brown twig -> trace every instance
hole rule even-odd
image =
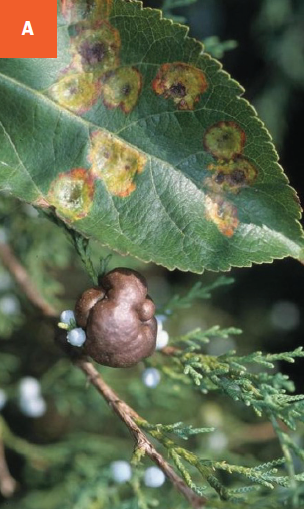
[[[136,448],[141,450],[155,462],[164,473],[174,486],[188,501],[194,509],[199,509],[203,507],[207,500],[203,497],[196,495],[191,488],[188,487],[181,477],[179,477],[171,466],[155,448],[144,433],[143,433],[134,420],[142,420],[142,418],[130,407],[123,401],[118,396],[105,382],[92,364],[84,359],[82,359],[74,362],[86,375],[91,384],[94,385],[97,390],[103,397],[128,428],[135,441]]]
[[[17,484],[16,480],[12,477],[9,471],[6,461],[5,457],[5,453],[3,443],[0,437],[0,493],[4,496],[2,497],[8,498],[12,496],[16,490]]]
[[[19,262],[10,246],[6,244],[0,243],[0,259],[5,267],[6,267],[24,293],[28,298],[44,315],[52,317],[58,316],[56,309],[45,300],[31,280],[25,268]]]
[[[172,346],[167,346],[161,349],[161,353],[165,355],[170,356],[175,355],[173,354],[181,352],[183,351],[179,348]]]

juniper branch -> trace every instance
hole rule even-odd
[[[9,245],[0,242],[0,259],[5,267],[6,267],[28,299],[32,302],[33,305],[41,311],[43,315],[50,317],[56,317],[57,313],[54,307],[47,302],[33,282],[25,269],[16,257],[13,251]]]
[[[188,487],[181,477],[178,476],[172,467],[155,448],[136,423],[136,420],[144,422],[142,418],[129,406],[122,400],[118,396],[105,382],[93,365],[85,359],[80,359],[75,362],[76,366],[80,368],[86,375],[91,384],[94,386],[128,428],[135,441],[135,448],[149,456],[152,461],[156,463],[173,485],[188,501],[194,509],[199,509],[203,507],[207,501],[206,498],[195,494],[192,489]]]
[[[16,481],[11,475],[6,462],[4,447],[3,442],[0,436],[0,493],[4,496],[2,497],[8,498],[12,496],[15,492],[17,485]]]
[[[135,422],[135,419],[140,419],[139,415],[121,399],[117,395],[104,381],[92,364],[85,359],[81,358],[74,362],[87,376],[90,382],[95,386],[98,391],[111,406],[115,412],[127,426],[136,443],[136,448],[143,451],[159,466],[174,486],[188,501],[194,509],[200,509],[205,505],[206,499],[195,494],[176,473],[172,467],[154,447]],[[0,258],[31,302],[46,316],[57,317],[58,313],[54,307],[47,303],[43,296],[39,292],[25,269],[18,260],[10,247],[5,244],[0,244]]]

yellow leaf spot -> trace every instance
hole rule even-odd
[[[105,184],[109,192],[115,196],[124,197],[128,196],[136,189],[135,176],[143,171],[146,161],[146,157],[136,149],[128,145],[110,134],[100,131],[96,131],[92,134],[91,141],[92,145],[89,154],[89,160],[92,165],[91,170],[95,177],[101,179]]]
[[[76,168],[68,172],[59,174],[56,180],[52,184],[48,194],[48,203],[56,208],[56,212],[73,221],[79,220],[88,214],[92,205],[94,192],[94,179],[88,170],[81,168]]]
[[[237,211],[235,206],[228,201],[224,200],[224,198],[220,195],[214,195],[210,196],[206,196],[205,203],[205,215],[206,219],[212,221],[217,227],[222,234],[228,237],[232,237],[239,223],[237,216]]]
[[[83,114],[91,108],[97,100],[100,93],[100,83],[95,79],[93,74],[89,73],[81,73],[79,74],[69,74],[61,79],[50,88],[49,93],[54,100],[66,109],[78,114]]]
[[[224,163],[219,162],[208,166],[209,170],[214,172],[211,178],[206,178],[204,184],[215,193],[229,191],[235,193],[239,192],[241,188],[251,186],[256,179],[258,174],[256,167],[243,156],[239,156],[228,163],[222,162]]]
[[[109,72],[103,77],[102,84],[102,91],[104,99],[104,104],[109,108],[115,108],[119,107],[124,113],[129,113],[136,105],[141,90],[142,80],[140,72],[136,69],[132,67],[121,67]]]
[[[71,67],[81,72],[82,71],[90,73],[94,73],[94,75],[99,76],[108,71],[117,67],[119,62],[120,37],[118,31],[111,26],[108,22],[104,21],[99,23],[99,26],[93,29],[91,28],[80,30],[78,35],[72,39],[72,51],[73,59]]]
[[[180,110],[193,110],[195,103],[199,101],[200,97],[206,90],[208,86],[205,75],[201,70],[193,66],[180,62],[163,64],[160,68],[152,84],[153,89],[156,94],[164,96],[167,99],[172,99]]]
[[[206,132],[203,140],[205,149],[217,158],[222,159],[229,160],[242,153],[245,144],[246,138],[245,132],[233,121],[226,121],[228,122],[221,121],[209,128]]]

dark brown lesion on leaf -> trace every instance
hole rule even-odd
[[[215,178],[215,182],[218,184],[222,184],[225,180],[225,174],[222,172],[218,172]]]
[[[77,114],[81,114],[85,113],[92,108],[100,96],[102,77],[119,66],[119,55],[121,42],[118,30],[111,25],[107,20],[100,17],[97,21],[90,18],[81,20],[77,23],[73,25],[73,35],[70,39],[71,53],[72,59],[70,65],[62,71],[60,77],[48,91],[49,95],[62,106]],[[102,9],[102,1],[96,0],[94,10],[98,8]],[[72,8],[71,0],[65,1],[65,10]]]
[[[246,176],[244,171],[240,169],[236,169],[232,171],[230,178],[231,178],[231,182],[237,185],[239,184],[243,184],[246,180]]]
[[[238,194],[242,188],[250,186],[255,182],[258,174],[257,167],[242,155],[246,141],[246,137],[245,133],[237,123],[233,121],[221,121],[212,125],[206,130],[203,140],[205,150],[213,155],[214,162],[207,167],[211,174],[204,179],[204,187],[207,193],[205,203],[205,217],[216,225],[219,231],[227,237],[232,237],[239,224],[237,207],[227,198],[227,193]]]
[[[142,75],[135,67],[127,66],[120,66],[120,50],[121,46],[120,33],[109,21],[109,14],[113,0],[61,0],[62,12],[65,17],[70,23],[69,27],[71,60],[70,65],[61,71],[61,75],[55,84],[50,88],[48,92],[54,100],[64,107],[78,114],[86,113],[101,97],[106,108],[119,108],[126,114],[130,113],[137,104],[142,88]]]
[[[222,184],[226,182],[229,184],[239,186],[237,185],[242,185],[246,183],[246,176],[244,171],[240,169],[234,169],[230,174],[219,171],[216,175],[214,179],[217,184]]]
[[[119,64],[120,39],[119,32],[106,21],[101,21],[96,27],[92,26],[79,26],[76,31],[77,33],[76,37],[72,38],[72,50],[73,58],[71,67],[83,72],[89,72],[100,78],[102,75],[112,69],[115,69]]]
[[[122,96],[123,94],[126,98],[130,93],[131,91],[131,87],[130,83],[127,83],[122,86],[121,90]]]
[[[235,194],[239,193],[242,188],[251,186],[255,181],[258,175],[258,172],[254,164],[252,163],[246,158],[242,156],[238,156],[237,158],[229,162],[218,161],[214,164],[210,164],[208,168],[212,173],[211,177],[207,177],[204,182],[204,185],[211,191],[218,194],[226,192],[231,192]]]
[[[107,50],[106,45],[102,42],[98,42],[91,44],[85,41],[82,46],[79,47],[79,52],[82,58],[82,62],[84,65],[88,64],[91,66],[96,64],[102,61],[106,54]]]
[[[173,96],[181,98],[185,97],[186,95],[187,94],[185,85],[179,82],[180,83],[175,84],[170,87],[170,92],[172,95]]]
[[[196,104],[200,99],[201,95],[207,90],[208,86],[206,77],[202,70],[191,65],[181,62],[163,64],[160,68],[152,84],[152,87],[155,93],[162,96],[166,99],[172,99],[179,110],[193,110]]]
[[[233,122],[219,122],[207,130],[204,137],[204,147],[213,155],[215,162],[207,167],[211,174],[204,179],[204,187],[207,193],[205,201],[205,217],[216,225],[219,231],[228,238],[233,236],[239,224],[237,208],[231,202],[227,197],[227,193],[238,194],[242,188],[251,186],[256,180],[258,174],[257,167],[242,155],[245,142],[245,133]]]

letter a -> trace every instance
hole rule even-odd
[[[22,35],[26,35],[24,34],[28,33],[31,35],[35,35],[34,34],[30,21],[25,21],[24,27],[23,28]]]

